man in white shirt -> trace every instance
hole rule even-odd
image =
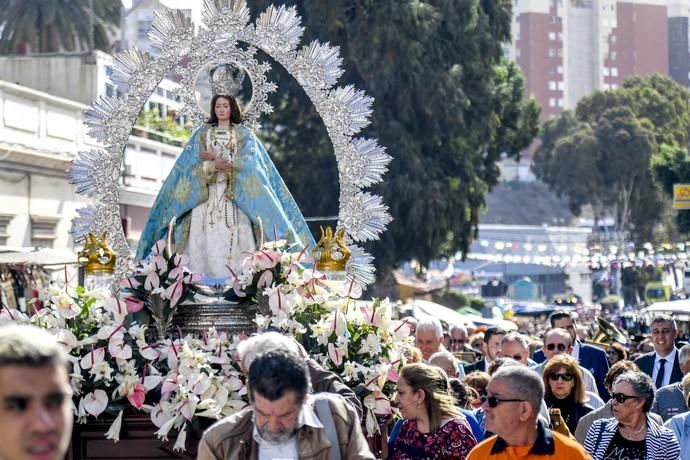
[[[664,386],[681,381],[683,376],[679,363],[678,350],[675,345],[675,340],[678,336],[678,332],[674,318],[667,315],[659,315],[653,318],[651,325],[652,333],[651,338],[655,351],[640,356],[635,361],[641,371],[650,376],[658,389]]]

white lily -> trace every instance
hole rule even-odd
[[[187,434],[186,426],[183,426],[180,430],[176,441],[173,448],[173,451],[185,451],[186,440]]]
[[[106,438],[115,441],[113,442],[118,442],[120,438],[120,435],[122,423],[123,411],[121,410],[106,434]]]

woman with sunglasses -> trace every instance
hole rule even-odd
[[[577,361],[569,355],[561,354],[550,359],[544,367],[543,378],[545,389],[545,400],[549,409],[558,408],[568,428],[570,433],[574,433],[580,418],[592,411],[592,407],[585,403],[588,399],[583,378]]]
[[[397,382],[397,392],[396,403],[404,419],[399,429],[391,433],[389,459],[397,460],[430,459],[464,459],[477,443],[466,418],[460,414],[450,393],[448,380],[444,371],[438,368],[420,363],[404,365]]]
[[[613,386],[612,401],[612,410],[614,418],[596,420],[587,432],[584,447],[592,456],[594,460],[614,459],[679,460],[680,447],[672,430],[656,424],[647,416],[654,400],[655,386],[651,378],[642,372],[629,371],[622,374],[617,378]]]

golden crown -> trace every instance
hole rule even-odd
[[[334,234],[330,226],[325,229],[321,227],[321,235],[320,239],[316,245],[315,251],[315,255],[318,260],[315,267],[319,270],[336,271],[345,271],[347,262],[352,254],[345,243],[345,228],[342,227]]]
[[[117,255],[115,251],[107,244],[107,233],[103,232],[99,239],[92,233],[85,234],[85,241],[84,248],[78,252],[78,263],[85,267],[85,274],[102,273],[113,273],[114,271]]]

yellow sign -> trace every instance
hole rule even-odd
[[[673,205],[674,209],[690,209],[690,184],[674,184],[673,189]]]

